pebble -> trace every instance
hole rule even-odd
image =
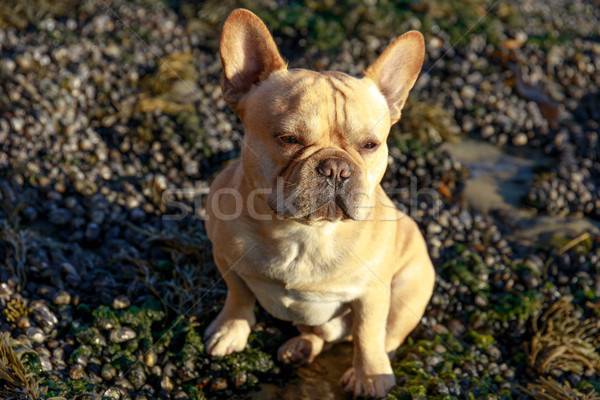
[[[476,296],[475,294],[474,302],[477,306],[481,308],[486,309],[489,303],[488,300],[488,298],[482,295],[478,294]]]
[[[144,356],[144,361],[146,366],[150,368],[151,368],[157,364],[158,358],[157,354],[154,351],[150,350]]]
[[[23,330],[30,327],[31,326],[31,322],[30,318],[26,316],[21,316],[16,322],[16,324],[19,329],[23,329]]]
[[[170,377],[165,375],[165,376],[162,377],[161,384],[161,388],[167,391],[171,391],[174,389],[174,385]]]
[[[120,400],[121,398],[121,392],[117,387],[113,386],[104,391],[103,396],[107,397],[112,400]]]
[[[100,226],[96,223],[94,222],[90,222],[86,227],[85,234],[85,238],[89,241],[93,242],[98,240],[100,236],[101,230]]]
[[[51,361],[50,361],[49,357],[45,356],[40,356],[39,358],[41,369],[42,367],[42,371],[47,372],[51,371],[53,370],[53,366]]]
[[[228,388],[227,380],[221,377],[218,377],[212,381],[210,388],[213,391],[222,391]]]
[[[69,373],[70,379],[76,380],[85,379],[87,378],[83,365],[77,364],[70,367]]]
[[[114,343],[123,343],[129,340],[133,339],[137,337],[136,331],[128,327],[123,327],[121,328],[113,329],[110,333],[110,341]]]
[[[112,304],[113,309],[117,310],[121,310],[127,308],[131,305],[131,302],[127,296],[123,295],[118,295],[120,296],[115,297]]]
[[[52,300],[53,304],[58,305],[65,305],[70,304],[71,300],[71,295],[66,291],[60,291],[54,295]]]
[[[106,381],[110,381],[111,380],[116,376],[117,372],[116,368],[112,365],[107,363],[102,366],[101,374],[102,378]]]
[[[52,224],[62,226],[67,225],[71,221],[72,217],[72,213],[68,209],[60,208],[55,209],[51,210],[48,216],[49,220]]]
[[[143,367],[138,364],[130,370],[128,375],[128,379],[132,386],[138,391],[146,382],[146,374]]]
[[[513,137],[512,142],[515,146],[524,146],[527,144],[528,140],[528,139],[527,135],[523,133],[520,133]]]

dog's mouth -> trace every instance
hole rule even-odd
[[[357,220],[358,218],[357,213],[347,203],[344,199],[337,195],[337,198],[331,199],[324,202],[317,206],[315,206],[308,210],[293,210],[294,207],[288,207],[280,208],[271,203],[271,208],[274,215],[281,219],[294,220],[302,222],[325,221],[333,222],[347,220]]]
[[[345,220],[349,219],[354,220],[354,218],[350,214],[347,205],[342,201],[337,199],[328,202],[319,207],[313,212],[306,216],[306,220],[311,221],[321,220],[334,221]]]

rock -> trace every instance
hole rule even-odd
[[[167,391],[171,391],[174,389],[174,385],[170,377],[169,377],[165,375],[165,376],[162,377],[161,384],[161,388]]]
[[[520,133],[513,137],[512,141],[513,145],[518,146],[524,146],[526,145],[528,140],[527,135],[523,133]]]
[[[215,379],[214,379],[210,387],[211,391],[222,391],[228,388],[227,380],[225,378],[219,377]]]
[[[33,342],[40,343],[44,343],[45,338],[46,340],[46,335],[44,335],[44,330],[43,332],[40,328],[33,326],[26,329],[25,333],[29,339]]]
[[[83,366],[79,364],[76,364],[71,367],[69,371],[69,375],[70,379],[77,380],[82,379],[86,379],[87,377]]]
[[[150,350],[144,356],[144,361],[147,367],[151,368],[155,365],[158,360],[158,356],[157,355],[154,351]]]
[[[137,391],[146,383],[146,375],[143,368],[140,364],[136,364],[130,371],[128,375],[128,380]]]
[[[128,297],[124,295],[120,295],[120,296],[115,297],[112,303],[112,305],[113,309],[117,310],[121,310],[127,308],[131,305],[131,302]]]
[[[112,400],[120,400],[121,398],[121,392],[118,388],[113,386],[104,391],[103,396],[107,397]]]
[[[137,334],[134,330],[128,327],[123,327],[121,328],[113,329],[110,334],[110,341],[114,343],[122,343],[132,339],[136,338]]]
[[[71,295],[66,291],[60,291],[54,295],[52,300],[54,305],[65,305],[70,304],[71,300]]]
[[[474,299],[475,304],[479,307],[484,309],[488,306],[489,302],[487,297],[483,296],[484,295],[477,294]]]
[[[130,219],[135,223],[140,223],[144,221],[146,217],[146,214],[141,208],[138,207],[134,208],[130,211]]]
[[[98,224],[94,222],[91,222],[87,224],[85,232],[85,237],[88,241],[93,242],[98,240],[101,232],[101,228]]]
[[[55,225],[62,226],[66,225],[70,222],[72,218],[72,214],[70,210],[63,208],[57,208],[50,211],[48,218],[51,223]]]
[[[481,131],[481,134],[483,138],[489,138],[494,135],[495,131],[493,127],[490,125],[486,125],[488,126],[483,127]]]
[[[475,97],[476,93],[475,88],[472,86],[468,85],[464,85],[460,91],[460,95],[462,99],[467,100],[471,100]]]
[[[53,370],[53,366],[48,356],[40,356],[39,358],[41,367],[43,372],[48,372]]]
[[[102,368],[101,373],[102,378],[106,381],[110,381],[111,380],[116,376],[117,372],[116,368],[110,364],[104,364]]]

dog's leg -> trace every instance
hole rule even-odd
[[[343,341],[351,341],[352,315],[349,311],[333,319],[322,325],[314,327],[303,325],[297,325],[301,335],[292,338],[285,342],[278,350],[278,359],[287,364],[302,364],[311,363],[319,353],[328,349],[334,344]]]
[[[390,304],[390,290],[384,290],[376,284],[376,287],[351,304],[353,316],[353,331],[354,349],[353,366],[343,376],[341,382],[346,391],[353,392],[355,396],[365,395],[373,397],[384,397],[395,384],[394,375],[385,348],[386,322]]]
[[[206,352],[212,356],[221,356],[244,350],[252,326],[255,322],[254,309],[255,297],[242,279],[232,270],[223,270],[222,266],[227,265],[215,255],[215,260],[226,282],[228,289],[225,305],[215,320],[210,324],[205,333],[206,347]]]
[[[416,327],[424,313],[432,293],[434,278],[433,268],[428,259],[418,261],[425,264],[415,264],[404,269],[393,277],[391,288],[391,305],[387,320],[387,328],[385,344],[385,348],[391,361],[394,356],[397,348],[401,345],[412,330]]]

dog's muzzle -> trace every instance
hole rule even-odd
[[[298,174],[298,182],[285,182],[278,186],[278,192],[275,200],[270,203],[275,214],[280,217],[310,221],[321,220],[335,221],[346,219],[358,219],[361,188],[361,174],[358,168],[352,163],[342,157],[327,157],[315,162],[308,163],[301,167],[302,173]]]

